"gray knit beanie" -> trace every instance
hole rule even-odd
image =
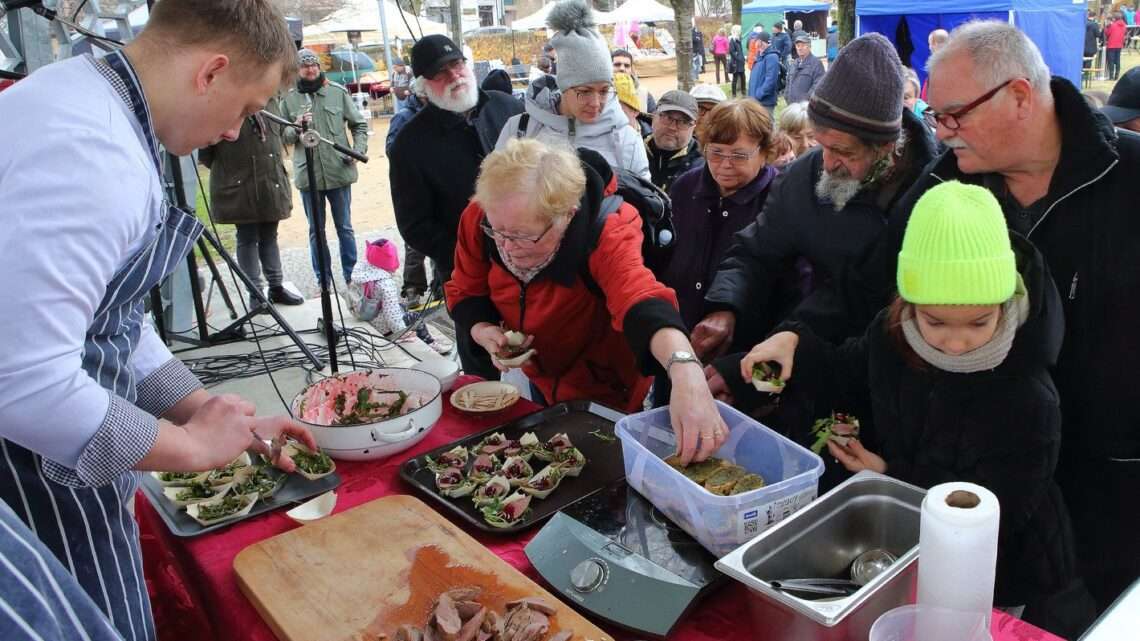
[[[809,116],[812,122],[822,127],[846,132],[866,141],[883,142],[895,140],[901,131],[903,82],[901,63],[891,42],[880,34],[870,33],[854,39],[841,49],[838,56],[814,91],[809,102]]]
[[[553,7],[547,17],[547,25],[556,32],[550,41],[558,55],[557,74],[557,87],[564,92],[572,87],[599,82],[612,82],[613,74],[611,58],[605,41],[595,28],[595,24],[591,9],[583,0],[562,0]]]

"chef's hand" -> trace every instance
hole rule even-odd
[[[276,440],[277,444],[281,444],[287,439],[292,439],[300,442],[310,450],[316,452],[320,449],[309,429],[286,416],[276,416],[272,417],[253,417],[251,429],[253,436],[252,447],[267,458],[275,466],[289,474],[296,470],[296,463],[286,454],[282,453],[279,447],[274,447],[264,442]]]
[[[342,162],[347,166],[351,166],[356,164],[356,159],[348,156],[342,156]]]
[[[682,466],[694,461],[703,461],[723,445],[728,435],[728,430],[716,407],[702,368],[699,363],[675,363],[668,372],[672,386],[669,409],[671,423],[679,446],[678,452]]]
[[[296,125],[301,126],[305,124],[311,124],[314,115],[310,112],[306,112],[298,116],[295,122]]]
[[[256,418],[256,406],[236,395],[226,394],[214,396],[202,403],[186,423],[181,426],[189,440],[186,463],[190,469],[172,469],[168,471],[197,471],[211,469],[226,465],[247,449],[252,448],[268,457],[270,453],[269,446],[261,439],[271,439],[282,434],[295,438],[315,450],[317,446],[310,432],[304,427],[284,417]],[[282,470],[291,471],[293,465],[292,460],[283,460]]]
[[[707,315],[694,329],[691,337],[692,345],[696,355],[703,361],[709,361],[723,354],[731,344],[734,333],[736,318],[734,313],[730,311],[718,311]]]
[[[839,444],[833,440],[827,442],[829,451],[848,471],[855,472],[863,470],[869,470],[880,473],[885,475],[887,468],[886,462],[878,455],[866,449],[858,439],[850,438],[845,446]]]
[[[711,365],[707,365],[704,369],[707,384],[714,399],[724,402],[731,405],[735,403],[731,390],[717,369]]]
[[[798,345],[799,337],[795,332],[778,332],[755,346],[741,361],[740,369],[742,378],[746,381],[751,382],[753,368],[757,363],[772,361],[776,362],[781,366],[780,377],[784,382],[790,380],[793,371],[794,355]]]

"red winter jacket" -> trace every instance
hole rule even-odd
[[[468,332],[478,322],[502,323],[505,328],[533,335],[536,354],[522,369],[550,404],[585,398],[626,411],[639,410],[652,380],[646,375],[660,371],[649,350],[649,341],[657,330],[670,326],[684,331],[674,291],[659,283],[642,261],[642,222],[636,210],[627,204],[607,219],[596,245],[590,253],[590,223],[604,196],[617,188],[613,178],[603,190],[603,178],[587,169],[587,189],[577,215],[572,219],[554,261],[526,286],[504,267],[495,245],[479,228],[486,213],[472,201],[461,215],[453,276],[446,284],[446,298],[458,332]],[[581,277],[587,264],[591,276],[605,296],[595,294]]]
[[[1105,45],[1106,49],[1119,49],[1123,48],[1127,29],[1125,22],[1121,19],[1114,22],[1104,28]]]

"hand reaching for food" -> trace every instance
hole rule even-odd
[[[865,448],[857,438],[849,438],[844,445],[834,440],[828,441],[827,446],[830,452],[848,471],[855,472],[869,470],[885,475],[887,468],[886,462],[881,457]]]
[[[731,390],[718,370],[713,365],[707,365],[704,369],[707,384],[714,399],[718,400],[731,405],[735,403]]]
[[[741,361],[740,369],[742,378],[746,381],[752,382],[757,369],[766,370],[768,362],[776,362],[780,367],[777,379],[773,379],[770,372],[762,374],[760,379],[772,382],[779,381],[778,387],[782,387],[782,383],[790,380],[793,372],[794,356],[799,340],[798,335],[793,332],[780,332],[757,344]]]
[[[711,313],[699,322],[693,331],[691,336],[692,346],[697,356],[703,360],[707,361],[722,355],[731,344],[734,333],[736,319],[734,313],[729,311],[721,311]]]
[[[505,330],[500,326],[486,322],[480,322],[471,328],[471,338],[491,355],[493,365],[501,371],[505,372],[514,367],[519,367],[535,354],[535,350],[529,348],[535,337],[511,330]]]
[[[670,400],[670,418],[676,437],[680,464],[686,465],[694,461],[703,461],[719,449],[726,441],[729,431],[716,407],[702,370],[696,367],[675,367],[671,373],[672,390]]]

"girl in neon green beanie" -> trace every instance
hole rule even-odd
[[[807,398],[817,419],[834,411],[854,412],[863,420],[860,437],[827,442],[831,457],[849,471],[874,470],[925,487],[949,481],[973,481],[995,492],[1002,506],[995,606],[1025,606],[1023,618],[1062,636],[1075,638],[1092,619],[1095,606],[1076,573],[1068,513],[1053,477],[1060,441],[1060,402],[1049,372],[1059,353],[1064,329],[1060,298],[1042,257],[1029,242],[1008,232],[999,204],[985,188],[949,182],[929,190],[917,203],[907,226],[898,262],[896,300],[879,314],[864,335],[836,347],[823,342],[801,324],[788,322],[741,360],[741,375],[750,382],[755,364],[776,361],[787,386],[783,394]]]

